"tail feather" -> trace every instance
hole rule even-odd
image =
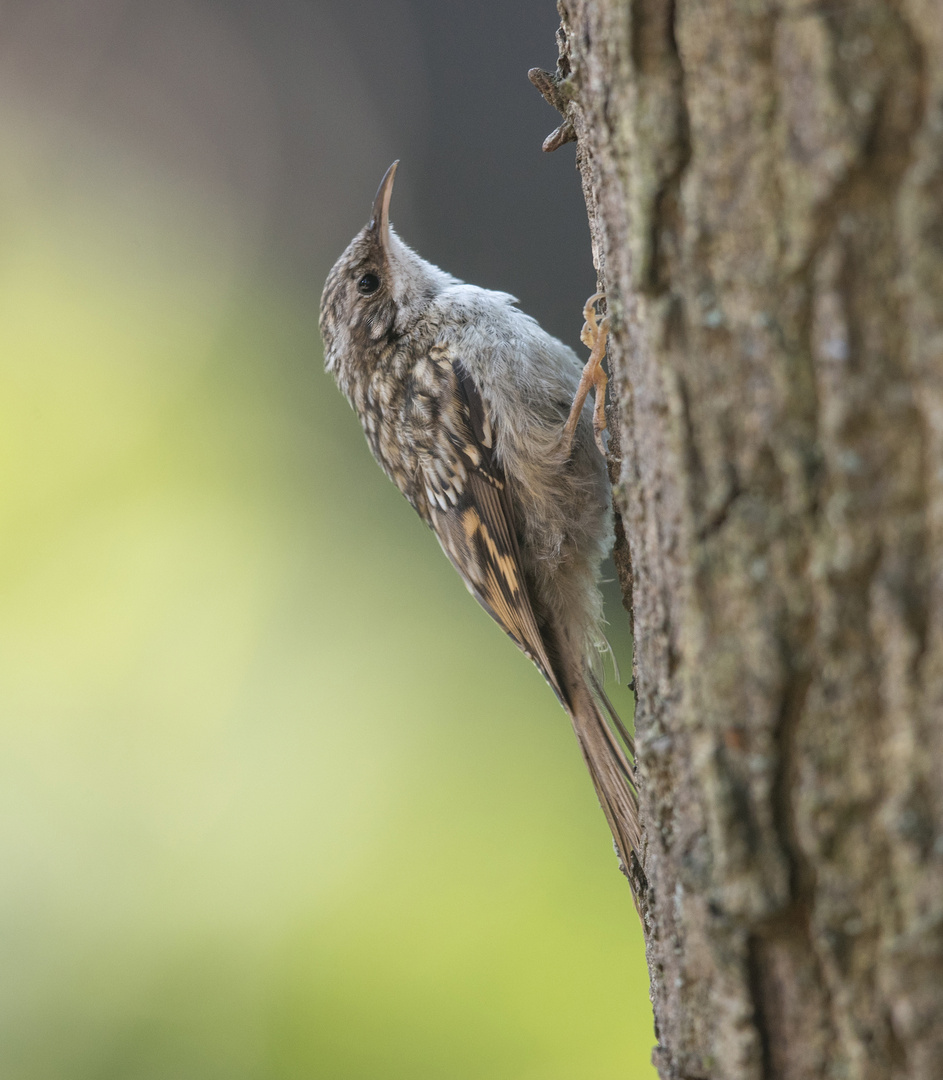
[[[631,881],[635,876],[633,862],[637,867],[638,859],[633,857],[640,848],[641,836],[638,815],[638,805],[633,768],[627,752],[609,723],[594,695],[593,690],[597,692],[628,746],[633,744],[611,704],[602,692],[594,676],[590,675],[589,682],[584,680],[568,694],[571,704],[569,710],[574,730],[594,784],[601,805],[608,822],[626,874]]]
[[[620,737],[629,755],[634,759],[635,754],[634,739],[625,726],[595,673],[590,670],[588,675],[594,694],[603,704],[610,719],[615,726]]]

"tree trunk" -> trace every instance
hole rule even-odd
[[[575,132],[599,276],[611,313],[613,471],[624,537],[617,563],[634,625],[638,767],[644,830],[642,904],[658,1039],[654,1059],[662,1077],[712,1080],[898,1078],[937,1080],[943,1075],[943,0],[781,0],[562,0],[559,72],[543,88],[567,117],[550,148]]]

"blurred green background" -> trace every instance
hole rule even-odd
[[[0,1075],[7,1080],[414,1078],[421,1080],[648,1080],[653,1036],[643,946],[630,896],[566,719],[540,677],[471,599],[425,528],[371,460],[356,420],[323,371],[315,315],[327,268],[366,218],[378,179],[393,156],[402,158],[393,216],[405,239],[461,277],[512,291],[551,329],[576,345],[582,304],[594,281],[572,149],[541,157],[538,146],[556,120],[524,78],[528,65],[554,66],[552,3],[458,5],[411,2],[25,0],[0,7],[0,914]],[[631,651],[615,593],[611,635],[624,668]],[[626,715],[631,696],[613,688]]]

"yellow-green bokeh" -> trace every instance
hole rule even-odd
[[[19,186],[15,164],[3,173],[7,210],[0,239],[0,711],[2,918],[0,1074],[8,1080],[360,1078],[595,1080],[651,1077],[652,1030],[642,943],[630,897],[564,715],[536,672],[471,600],[428,532],[371,461],[355,419],[321,368],[314,296],[302,296],[247,261],[236,213],[130,165],[85,186]],[[7,131],[7,163],[30,158]]]

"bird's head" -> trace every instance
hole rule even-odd
[[[401,241],[390,225],[389,208],[398,160],[387,169],[377,192],[370,221],[354,238],[329,273],[321,299],[319,324],[325,348],[325,367],[340,375],[346,363],[367,357],[388,342],[409,332],[438,293],[456,280],[423,259]]]

